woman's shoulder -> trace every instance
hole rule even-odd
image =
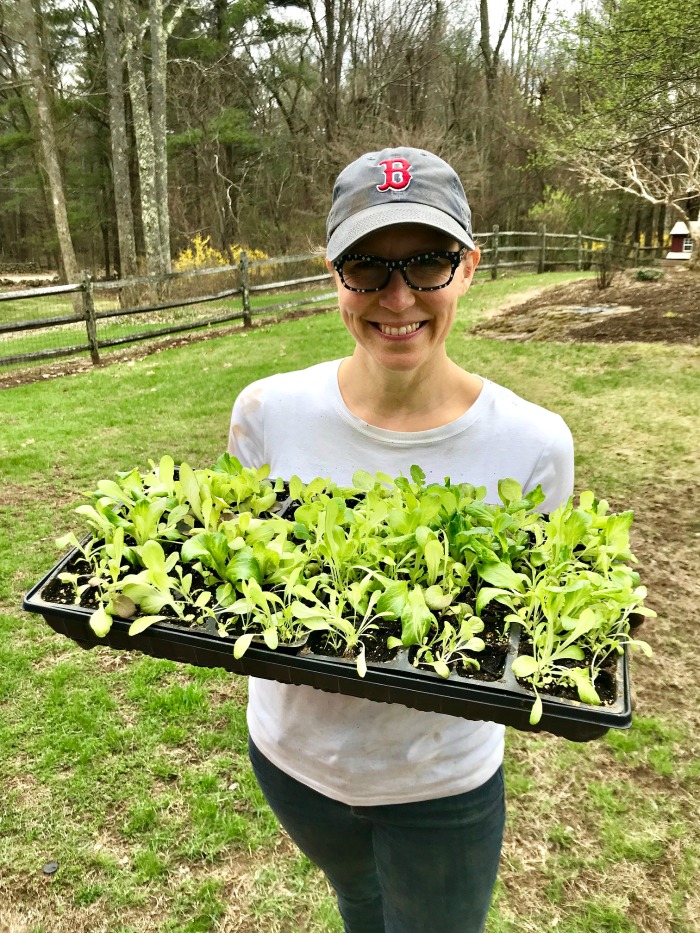
[[[505,420],[512,422],[514,427],[530,432],[541,433],[545,435],[555,432],[569,433],[569,429],[561,415],[537,403],[524,398],[512,390],[485,379],[488,397],[496,414]]]
[[[314,395],[323,390],[325,386],[337,379],[337,371],[341,360],[333,360],[319,363],[304,369],[275,373],[252,382],[241,391],[239,398],[248,398],[253,397],[262,401],[271,398],[291,397],[310,394]]]

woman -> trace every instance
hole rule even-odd
[[[573,483],[572,436],[561,418],[458,366],[447,355],[445,345],[460,298],[468,289],[480,257],[471,232],[470,211],[461,183],[450,165],[431,153],[404,147],[366,154],[348,166],[337,179],[328,220],[327,264],[336,281],[341,316],[356,345],[351,357],[260,380],[243,391],[234,405],[229,448],[245,465],[270,464],[273,476],[328,477],[347,485],[356,469],[408,475],[412,464],[420,465],[429,481],[451,480],[487,486],[487,501],[498,501],[497,480],[513,476],[527,491],[541,483],[547,497],[542,509],[551,510],[570,496]],[[248,715],[251,763],[268,802],[294,841],[325,872],[335,890],[347,933],[476,933],[483,930],[497,872],[505,814],[503,783],[503,727],[318,691],[312,688],[251,679]]]

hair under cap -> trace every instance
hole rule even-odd
[[[360,239],[378,230],[395,224],[414,223],[429,226],[453,237],[461,244],[471,249],[476,248],[472,236],[471,213],[461,181],[449,164],[430,152],[408,147],[397,147],[364,154],[345,168],[339,175],[333,189],[332,204],[327,220],[327,256],[332,262]]]

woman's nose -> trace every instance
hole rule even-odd
[[[398,311],[402,311],[414,304],[415,300],[415,295],[414,290],[410,289],[399,270],[394,270],[391,275],[388,283],[380,293],[380,304],[390,310]]]

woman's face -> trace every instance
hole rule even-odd
[[[368,363],[372,361],[379,366],[395,372],[415,371],[445,360],[445,342],[454,321],[458,300],[468,289],[478,258],[478,250],[465,255],[448,286],[432,291],[417,291],[408,287],[400,272],[394,271],[386,287],[377,292],[361,293],[346,289],[335,271],[341,317],[357,344],[356,354],[366,354]],[[459,250],[459,245],[448,236],[432,228],[416,224],[402,224],[380,230],[353,244],[349,252],[367,254],[393,260],[407,258],[431,250]]]

